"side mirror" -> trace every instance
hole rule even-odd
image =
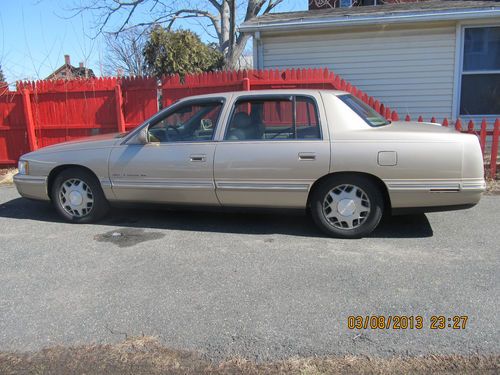
[[[136,140],[137,138],[137,143],[141,144],[145,144],[149,143],[148,136],[148,128],[147,126],[141,130],[137,135]]]

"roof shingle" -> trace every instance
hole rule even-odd
[[[490,9],[500,10],[500,3],[493,1],[455,0],[426,0],[417,2],[394,4],[388,4],[373,6],[359,6],[348,8],[338,8],[291,12],[277,13],[270,13],[250,20],[243,23],[240,28],[242,29],[260,26],[264,27],[269,24],[274,24],[298,21],[331,19],[333,23],[335,19],[340,19],[353,18],[365,16],[377,16],[379,17],[399,15],[432,12],[440,12],[450,10]]]

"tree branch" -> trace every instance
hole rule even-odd
[[[211,20],[217,30],[217,24],[218,18],[214,15],[207,11],[195,9],[181,9],[179,10],[163,17],[169,19],[167,29],[170,29],[172,25],[176,19],[180,19],[196,17],[205,17]]]
[[[210,3],[216,8],[219,13],[220,13],[222,9],[222,5],[215,0],[209,0]]]

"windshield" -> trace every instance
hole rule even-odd
[[[391,122],[387,120],[373,109],[362,101],[351,95],[341,95],[337,97],[342,101],[357,114],[366,122],[371,126],[374,127],[382,126],[390,124]]]

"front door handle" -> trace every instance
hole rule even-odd
[[[205,162],[206,160],[206,155],[202,154],[199,154],[195,155],[190,155],[190,161],[193,162]]]
[[[316,154],[312,152],[301,152],[298,154],[299,160],[307,161],[311,161],[316,160]]]

